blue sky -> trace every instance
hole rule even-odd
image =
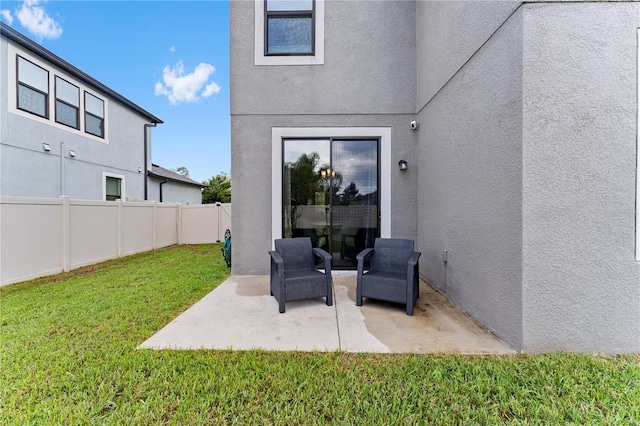
[[[188,167],[192,179],[203,181],[222,172],[230,173],[229,62],[229,22],[227,1],[162,1],[26,0],[12,1],[2,0],[0,6],[2,21],[164,121],[152,131],[152,161],[166,168]]]

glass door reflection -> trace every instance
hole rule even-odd
[[[357,265],[356,256],[362,249],[373,246],[374,239],[379,235],[378,181],[378,140],[296,139],[285,139],[283,145],[283,238],[307,236],[311,238],[313,246],[322,248],[331,254],[333,267],[351,269]]]
[[[329,218],[330,202],[328,194],[329,181],[321,176],[330,168],[330,140],[326,139],[316,140],[284,140],[283,201],[283,238],[307,236],[311,238],[313,246],[322,248],[330,253],[330,229]]]
[[[333,180],[331,195],[331,235],[333,263],[336,267],[353,268],[357,266],[356,255],[365,248],[372,247],[375,239],[379,234],[378,183],[378,140],[332,140],[331,163],[336,176]]]

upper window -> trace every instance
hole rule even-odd
[[[324,65],[324,20],[325,0],[255,0],[254,65]]]
[[[314,55],[314,0],[265,0],[265,55]]]
[[[79,129],[79,124],[80,92],[78,87],[57,76],[55,78],[56,104],[56,122],[63,124],[76,129]]]
[[[87,92],[85,92],[85,132],[100,137],[104,137],[104,101],[101,99],[94,96]]]
[[[18,86],[17,101],[17,108],[43,117],[48,118],[49,75],[48,71],[19,56],[18,57],[18,75],[17,82]]]
[[[109,99],[95,90],[44,60],[9,44],[8,55],[12,60],[12,66],[8,67],[7,79],[11,82],[7,89],[8,112],[60,129],[103,143],[108,143],[109,133],[106,124],[109,113]]]

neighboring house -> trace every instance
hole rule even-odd
[[[147,178],[147,173],[152,177],[151,150],[151,129],[163,121],[5,24],[0,22],[0,94],[0,196],[45,197],[56,197],[64,195],[77,199],[104,200],[153,200],[157,198],[150,193],[155,178]],[[178,196],[172,187],[171,199],[192,202],[194,189],[188,184],[186,194]]]
[[[149,173],[149,190],[148,199],[161,202],[169,202],[187,204],[202,204],[202,189],[204,185],[187,177],[170,170],[161,167],[152,163],[152,169]]]
[[[353,253],[377,236],[415,239],[423,278],[516,349],[526,352],[567,351],[619,353],[640,351],[640,241],[637,124],[639,2],[543,2],[322,1],[266,2],[230,2],[232,162],[234,177],[234,274],[268,274],[268,252],[275,238],[308,235],[332,253],[335,267],[354,267]]]

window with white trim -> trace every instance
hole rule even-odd
[[[315,48],[314,43],[314,0],[265,0],[265,20],[264,24],[265,32],[265,55],[314,55]]]
[[[105,201],[114,201],[120,199],[125,199],[125,176],[108,172],[103,172],[103,197]]]
[[[79,130],[80,89],[79,88],[58,76],[55,76],[55,82],[56,102],[55,106],[56,122],[60,123]]]
[[[49,74],[48,71],[23,58],[24,57],[17,56],[17,108],[48,119]]]
[[[101,99],[85,91],[85,132],[100,137],[104,137],[104,101]]]
[[[109,114],[109,100],[91,86],[87,85],[42,59],[9,43],[8,48],[8,57],[13,59],[8,67],[7,78],[10,83],[7,89],[8,112],[103,143],[108,143],[109,135],[107,125]]]
[[[271,131],[272,137],[272,188],[271,192],[272,198],[272,240],[282,238],[282,217],[283,209],[282,196],[284,188],[283,181],[283,140],[289,138],[314,139],[327,137],[356,139],[371,138],[379,140],[380,148],[379,154],[380,168],[379,196],[380,216],[380,235],[384,238],[389,238],[391,234],[391,127],[306,127],[302,128],[284,127],[273,127]]]
[[[255,0],[255,48],[254,65],[324,65],[324,16],[325,0]]]

